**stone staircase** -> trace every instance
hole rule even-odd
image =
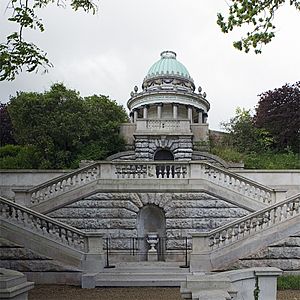
[[[283,200],[279,198],[275,191],[229,171],[212,165],[206,162],[179,162],[165,163],[149,162],[145,163],[131,162],[100,162],[52,180],[29,190],[16,191],[16,203],[0,197],[0,214],[1,236],[13,243],[19,244],[38,254],[72,267],[83,274],[81,280],[83,287],[90,288],[101,286],[179,286],[189,273],[226,269],[242,258],[253,254],[300,231],[300,194]],[[153,191],[174,193],[178,190],[182,193],[193,191],[210,191],[213,195],[219,193],[229,202],[248,209],[246,216],[208,232],[192,232],[192,251],[190,255],[191,268],[179,268],[182,263],[160,262],[137,262],[117,263],[115,268],[102,269],[104,260],[104,254],[102,240],[103,234],[92,232],[85,232],[45,215],[47,213],[98,192],[106,193],[115,191],[144,192]],[[137,212],[145,203],[141,203],[136,208]],[[169,204],[170,211],[175,208]],[[191,205],[191,211],[196,207]]]
[[[241,258],[246,257],[259,251],[274,243],[281,241],[288,237],[298,233],[300,230],[300,193],[294,196],[269,206],[266,208],[248,215],[209,232],[199,233],[192,234],[193,240],[191,258],[191,267],[192,271],[206,271],[226,269]]]
[[[175,287],[179,287],[182,282],[185,281],[187,275],[190,274],[189,268],[181,268],[182,263],[172,262],[123,262],[115,264],[115,268],[109,268],[98,274],[85,274],[82,278],[82,287],[85,288],[116,286],[130,286],[134,287],[139,286],[152,286]]]
[[[25,248],[35,252],[34,257],[38,257],[42,260],[46,258],[53,259],[65,265],[72,266],[76,271],[89,272],[101,270],[104,264],[104,256],[102,239],[103,235],[100,233],[87,233],[43,215],[22,206],[0,196],[0,221],[1,237],[13,244],[18,244]],[[2,248],[1,255],[2,258],[9,257]],[[19,253],[22,258],[22,250],[18,249]],[[27,249],[26,255],[31,255]]]

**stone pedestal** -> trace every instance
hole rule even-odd
[[[6,300],[10,299],[10,300],[14,299],[15,300],[27,300],[28,298],[28,291],[34,287],[34,283],[32,282],[28,282],[25,275],[19,272],[11,270],[0,268],[0,299]]]

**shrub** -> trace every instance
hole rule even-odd
[[[5,145],[7,146],[0,147],[0,169],[31,169],[40,168],[43,164],[46,166],[42,159],[40,154],[35,147],[31,146]]]

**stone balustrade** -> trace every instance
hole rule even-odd
[[[262,231],[273,228],[279,224],[292,219],[297,216],[300,216],[300,193],[294,196],[269,206],[266,208],[253,213],[239,219],[209,232],[197,233],[192,233],[193,243],[193,249],[192,254],[201,257],[201,255],[211,255],[214,251],[223,252],[226,247],[230,248],[231,245],[235,245],[235,252],[238,248],[237,244],[240,240],[241,242],[252,236],[260,237]],[[280,236],[279,232],[277,236]],[[210,258],[206,259],[210,261]]]
[[[130,179],[134,180],[155,179],[179,179],[202,180],[211,182],[226,189],[264,204],[269,205],[276,202],[276,194],[274,190],[229,171],[215,166],[203,161],[150,161],[145,162],[137,161],[114,161],[112,162],[97,162],[91,165],[51,180],[28,190],[14,190],[16,194],[16,202],[28,206],[33,206],[69,192],[89,184],[94,183],[101,179],[113,180]]]
[[[49,181],[34,188],[28,190],[25,194],[30,194],[30,201],[32,205],[36,204],[64,193],[68,191],[96,180],[100,177],[100,164],[93,164],[70,173],[59,177]]]
[[[136,124],[137,125],[136,129],[137,131],[148,132],[148,131],[153,132],[159,132],[163,131],[168,132],[190,132],[190,124],[191,124],[190,120],[186,119],[137,119]]]
[[[16,225],[21,228],[27,229],[48,239],[56,241],[61,245],[67,246],[84,253],[90,254],[101,253],[102,251],[102,240],[103,234],[99,233],[87,233],[68,225],[55,220],[51,218],[24,207],[4,198],[0,197],[0,218]]]
[[[266,187],[256,182],[241,176],[229,171],[207,163],[203,163],[201,164],[197,164],[191,169],[197,173],[193,174],[192,173],[192,177],[199,177],[234,191],[248,197],[267,204],[271,204],[276,202],[276,199],[274,190]]]
[[[115,164],[115,169],[116,169],[115,173],[118,179],[122,179],[126,178],[133,179],[141,178],[154,179],[160,178],[169,179],[183,179],[188,177],[189,169],[189,165],[185,163],[171,162],[158,162],[154,163],[123,163]]]

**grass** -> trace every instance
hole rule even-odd
[[[300,290],[300,275],[286,275],[278,277],[277,284],[277,289],[280,290]]]
[[[248,169],[300,169],[300,157],[299,153],[287,152],[279,153],[270,151],[258,153],[241,153],[233,148],[224,146],[216,146],[211,149],[212,153],[222,158],[226,161],[237,162],[244,162],[245,168]]]

